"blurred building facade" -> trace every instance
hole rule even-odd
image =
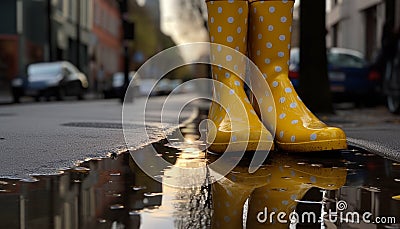
[[[121,71],[123,62],[122,59],[122,28],[121,17],[118,2],[114,0],[92,0],[93,2],[92,8],[93,12],[92,31],[91,43],[89,51],[90,59],[89,65],[90,69],[88,74],[90,83],[92,83],[96,80],[98,71],[104,70],[104,77],[109,76],[113,73]]]
[[[355,49],[364,53],[368,60],[372,60],[380,49],[383,26],[386,21],[393,21],[395,29],[400,27],[400,1],[394,0],[327,0],[327,31],[328,29],[327,44],[328,47],[339,47]]]
[[[117,1],[108,0],[3,0],[0,3],[0,18],[2,22],[0,26],[0,92],[8,91],[11,80],[19,75],[24,75],[28,64],[36,62],[62,60],[68,60],[89,76],[90,82],[93,77],[93,61],[98,66],[103,65],[105,71],[111,73],[121,69],[121,19]]]

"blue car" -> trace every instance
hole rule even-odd
[[[327,51],[328,73],[332,95],[335,102],[353,102],[367,104],[378,101],[381,95],[380,88],[381,90],[381,77],[379,73],[373,69],[370,63],[366,61],[362,53],[355,50],[340,48],[329,48]],[[292,48],[291,53],[289,71],[289,77],[295,88],[299,87],[299,81],[300,55],[299,48]]]

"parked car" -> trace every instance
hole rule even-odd
[[[346,101],[367,104],[378,101],[381,96],[381,77],[378,71],[374,70],[371,64],[364,58],[363,54],[355,50],[334,47],[327,49],[328,75],[330,83],[330,89],[332,93],[333,100],[338,102],[342,101]],[[291,53],[289,69],[289,77],[295,88],[299,86],[299,81],[300,55],[299,48],[291,48]]]
[[[125,93],[123,90],[124,83],[125,77],[123,72],[117,72],[112,75],[110,79],[106,84],[105,88],[103,91],[104,98],[108,99],[109,98],[119,98],[123,95],[120,93]],[[140,78],[138,75],[134,75],[137,73],[135,71],[131,71],[130,73],[129,71],[129,79],[131,82],[134,77],[133,85],[130,85],[130,87],[135,87],[133,88],[135,96],[139,94],[138,89]]]
[[[177,87],[182,83],[182,80],[178,79],[174,79],[162,78],[157,83],[152,92],[152,95],[168,95]]]
[[[79,99],[83,99],[85,92],[88,87],[88,81],[86,75],[79,71],[74,65],[67,61],[60,61],[56,62],[46,62],[30,64],[27,69],[27,73],[26,77],[18,77],[12,81],[12,89],[14,102],[19,102],[21,96],[30,96],[35,98],[38,102],[42,96],[49,100],[53,96],[57,98],[57,100],[63,100],[67,96],[75,96]]]

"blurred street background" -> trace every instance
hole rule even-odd
[[[1,3],[1,18],[4,22],[0,27],[0,103],[18,102],[29,97],[38,101],[55,99],[62,100],[66,96],[76,96],[81,99],[121,97],[124,89],[138,68],[155,54],[170,47],[191,42],[208,41],[207,26],[207,11],[203,0],[172,0],[168,1],[148,0],[5,0]],[[396,51],[394,43],[398,42],[400,22],[400,9],[399,2],[394,0],[329,0],[316,4],[311,1],[296,1],[294,13],[292,48],[296,53],[292,54],[290,76],[308,106],[315,111],[332,111],[331,102],[349,100],[357,105],[367,105],[386,104],[386,95],[392,95],[390,111],[399,112],[399,92],[393,93],[384,81],[387,64],[395,59]],[[173,72],[166,77],[153,94],[166,93],[179,83],[190,79],[209,76],[208,66],[194,65]],[[57,75],[57,71],[50,72],[49,65],[29,66],[36,63],[47,63],[65,60],[73,65],[65,70],[66,74],[79,75],[79,86],[74,91],[68,82],[47,81],[34,74],[45,73]],[[191,53],[180,53],[184,60],[208,60],[204,50],[192,50]],[[148,85],[152,83],[152,79],[140,79],[138,91],[143,94],[149,90]],[[317,57],[326,53],[328,58],[322,65]],[[331,91],[330,95],[324,92],[319,98],[320,102],[313,96],[324,90]],[[145,75],[154,75],[154,79],[163,74],[152,68],[152,73]],[[323,84],[316,88],[327,77],[330,81],[330,85]],[[317,104],[328,104],[329,108],[323,108]],[[384,49],[392,49],[390,56]],[[321,21],[322,25],[316,25],[315,21]],[[314,15],[313,11],[324,13]]]

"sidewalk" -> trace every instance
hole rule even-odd
[[[329,124],[343,128],[348,138],[348,145],[362,148],[366,150],[384,157],[387,157],[393,160],[400,161],[400,116],[391,114],[385,106],[381,105],[373,108],[355,109],[345,109],[336,111],[336,115],[328,116],[322,116],[321,119]]]

